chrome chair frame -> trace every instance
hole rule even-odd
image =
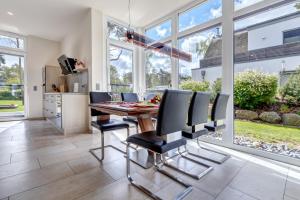
[[[154,158],[154,166],[157,171],[166,176],[185,187],[185,190],[177,195],[175,199],[177,200],[181,200],[189,194],[192,190],[192,186],[184,182],[180,179],[174,176],[168,172],[162,169],[162,166],[159,166],[158,162],[157,164],[157,155],[160,155],[160,160],[162,163],[162,155],[152,151],[150,152],[153,152]],[[132,185],[151,197],[152,198],[156,200],[163,200],[155,194],[143,186],[135,182],[131,176],[130,171],[130,151],[129,153],[130,144],[127,144],[126,151],[127,156],[126,156],[127,176],[127,177],[129,181]]]
[[[116,147],[112,145],[104,145],[104,131],[101,131],[101,147],[93,148],[88,151],[100,162],[102,162],[104,160],[105,154],[105,148],[112,148],[124,154],[126,154],[126,152],[117,147]],[[101,150],[101,158],[100,158],[96,155],[94,151],[96,151],[97,150]],[[129,128],[125,128],[127,129],[127,138],[129,135]]]

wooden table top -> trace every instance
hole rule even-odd
[[[103,112],[110,114],[112,114],[124,116],[135,116],[147,114],[154,115],[158,113],[159,106],[143,107],[138,106],[136,103],[114,103],[108,102],[110,103],[104,103],[90,104],[89,106],[94,109]]]

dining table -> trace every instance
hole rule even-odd
[[[99,116],[98,120],[109,120],[109,116],[111,115],[136,117],[140,128],[141,133],[155,130],[153,121],[153,117],[157,116],[159,108],[159,105],[146,103],[138,103],[116,102],[103,102],[99,103],[94,103],[89,105],[91,109],[93,109],[110,115]],[[153,166],[153,155],[145,149],[138,149],[131,152],[130,156],[131,160],[135,163],[146,169],[147,169]]]

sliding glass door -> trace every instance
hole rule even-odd
[[[4,118],[20,116],[24,116],[24,57],[22,56],[12,55],[0,53],[0,118]]]

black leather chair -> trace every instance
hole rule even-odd
[[[133,135],[127,138],[127,176],[130,183],[152,198],[161,200],[161,198],[156,195],[149,190],[135,182],[132,178],[130,174],[130,151],[129,153],[130,144],[134,144],[142,147],[153,153],[154,157],[154,166],[156,167],[157,171],[167,176],[175,181],[185,187],[184,191],[178,195],[176,199],[182,199],[192,190],[192,186],[183,182],[181,180],[162,169],[163,158],[162,154],[163,154],[169,151],[180,147],[186,145],[186,140],[181,137],[181,132],[186,122],[186,117],[188,109],[191,93],[186,91],[165,90],[159,109],[157,125],[156,130]],[[180,137],[176,139],[170,140],[166,139],[170,136],[174,136],[179,133]],[[157,155],[159,155],[160,161],[158,164],[157,160]]]
[[[206,129],[211,132],[221,131],[222,130],[226,127],[224,123],[220,124],[218,123],[222,120],[226,119],[226,115],[227,105],[229,99],[229,95],[225,94],[218,93],[215,99],[212,107],[211,116],[211,123],[210,123],[206,125],[205,126]]]
[[[112,119],[110,119],[106,121],[100,121],[96,120],[91,122],[91,125],[101,131],[101,147],[90,149],[89,151],[97,160],[101,162],[104,158],[104,149],[108,147],[110,147],[120,152],[125,154],[126,152],[112,145],[108,145],[104,146],[104,132],[115,130],[123,129],[127,129],[127,138],[129,135],[129,124],[125,122],[118,120]],[[111,101],[111,96],[106,92],[90,92],[90,103],[99,103],[104,102]],[[98,111],[94,109],[91,109],[91,116],[102,116],[109,115],[109,114]],[[101,158],[98,157],[94,152],[94,151],[98,150],[101,149]]]
[[[124,102],[132,103],[136,103],[139,102],[139,99],[137,94],[135,93],[121,93],[121,100]],[[123,120],[124,121],[134,124],[136,128],[136,132],[137,134],[139,133],[138,130],[138,121],[136,117],[128,116],[126,117],[124,117]]]
[[[204,135],[206,135],[210,132],[205,127],[201,128],[198,130],[196,130],[196,125],[203,125],[207,123],[208,119],[208,109],[210,101],[210,93],[199,92],[195,92],[192,97],[189,109],[187,127],[182,131],[182,135],[186,138],[191,139],[197,139],[198,146],[202,149],[223,155],[224,157],[220,160],[216,160],[209,157],[204,156],[190,152],[186,149],[186,152],[190,155],[204,159],[215,163],[220,164],[227,160],[230,156],[201,146],[200,143],[199,138]],[[218,99],[216,103],[220,100],[219,97],[221,95],[217,95]],[[226,107],[226,105],[222,105],[224,106]],[[226,113],[226,108],[225,110]]]

